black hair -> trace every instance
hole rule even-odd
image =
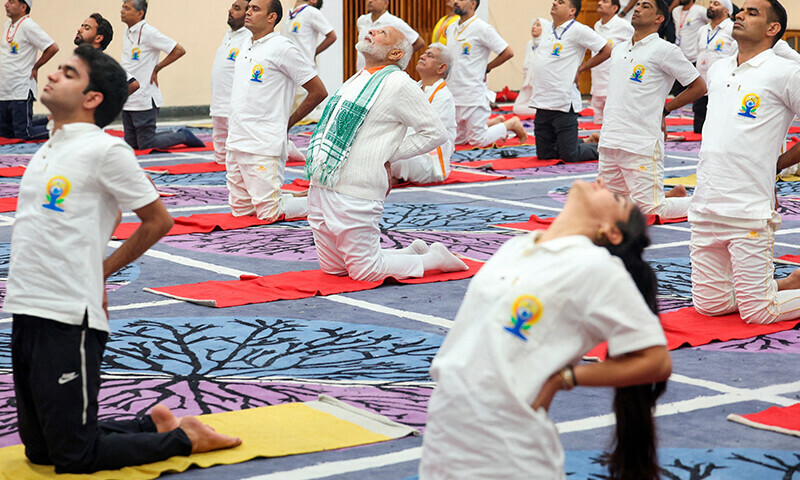
[[[110,22],[106,19],[99,13],[94,13],[89,16],[96,21],[97,25],[97,29],[96,34],[104,36],[102,42],[101,40],[100,48],[103,52],[113,39],[113,28]]]
[[[271,0],[270,6],[267,15],[271,14],[273,12],[277,14],[277,18],[275,24],[278,25],[281,23],[283,16],[283,8],[280,0]]]
[[[675,26],[669,7],[670,6],[668,0],[655,0],[655,5],[657,10],[657,14],[662,15],[664,19],[658,30],[658,35],[671,43],[676,43],[676,35]]]
[[[577,17],[580,13],[582,8],[582,1],[580,0],[569,0],[573,8],[577,9],[576,10],[575,16]]]
[[[653,412],[656,402],[666,389],[666,382],[617,388],[615,389],[614,408],[616,418],[616,434],[612,452],[604,456],[607,462],[611,480],[658,480],[660,476],[657,456],[656,435]],[[650,245],[645,217],[638,208],[634,207],[627,221],[616,224],[624,237],[620,245],[605,245],[611,254],[620,258],[652,312],[658,314],[656,295],[657,291],[657,280],[654,272],[650,266],[642,257],[645,248]]]
[[[323,6],[324,0],[316,0],[316,2],[313,6],[321,10]]]
[[[472,0],[476,2],[475,10],[477,11],[477,10],[480,5],[480,0]]]
[[[617,7],[617,11],[619,11],[621,8],[621,4],[619,0],[611,0],[611,3],[612,5]],[[632,1],[634,0],[630,0]]]
[[[103,94],[103,102],[95,109],[94,116],[95,124],[102,128],[112,122],[120,113],[128,97],[128,88],[127,75],[122,67],[111,57],[87,44],[83,44],[74,49],[74,55],[78,56],[87,66],[89,73],[89,82],[84,92],[96,91]]]
[[[20,0],[18,1],[26,6],[26,14],[30,14],[31,12],[32,6],[25,0]]]
[[[767,13],[767,20],[770,22],[775,22],[779,23],[781,28],[779,32],[773,40],[773,46],[782,38],[785,33],[787,28],[788,16],[785,9],[779,0],[766,0],[770,3],[770,8]]]

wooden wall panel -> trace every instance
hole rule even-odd
[[[420,34],[426,45],[429,43],[433,29],[438,19],[444,16],[444,0],[391,0],[389,12],[403,19]],[[366,0],[344,0],[343,13],[344,17],[344,30],[343,34],[344,50],[344,80],[353,75],[356,69],[356,51],[354,47],[358,40],[357,35],[356,21],[359,16],[366,13]],[[414,67],[419,56],[418,52],[412,59],[407,70],[412,77],[418,78]]]
[[[583,0],[581,11],[577,17],[578,21],[592,28],[600,18],[596,11],[597,9],[597,0]],[[591,89],[591,71],[582,73],[578,83],[580,92],[585,95],[590,93]],[[591,53],[587,52],[585,59],[591,58]]]

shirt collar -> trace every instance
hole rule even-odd
[[[594,246],[590,239],[582,235],[573,235],[556,238],[539,244],[534,243],[546,232],[543,230],[539,230],[529,233],[530,241],[535,244],[535,248],[540,248],[552,252],[556,252],[575,247],[579,247]]]
[[[251,40],[251,45],[255,46],[256,44],[263,43],[276,36],[279,35],[279,32],[274,31],[257,40],[252,40],[252,37]]]
[[[738,66],[743,67],[741,66],[747,65],[756,68],[760,66],[765,62],[775,56],[775,54],[772,48],[770,48],[760,53],[743,64]],[[736,63],[738,63],[736,60],[736,55],[734,55],[733,58]]]
[[[61,129],[51,132],[51,141],[58,142],[70,139],[87,133],[99,131],[102,129],[96,125],[91,123],[79,122],[62,125]]]
[[[660,38],[657,32],[654,32],[642,39],[634,43],[634,45],[645,45],[658,38]],[[631,41],[633,41],[632,38]]]
[[[134,33],[143,27],[146,22],[144,19],[129,28],[129,32]]]
[[[445,81],[444,79],[440,79],[430,86],[424,87],[422,87],[422,83],[420,80],[418,83],[423,89],[423,91],[427,93],[429,91],[433,89],[436,89],[439,85]]]

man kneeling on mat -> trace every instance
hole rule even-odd
[[[170,457],[238,446],[242,440],[222,435],[192,417],[176,418],[165,405],[156,405],[149,416],[129,421],[97,422],[101,362],[109,331],[105,278],[139,257],[171,228],[173,222],[154,187],[139,166],[131,148],[120,139],[107,135],[101,130],[119,114],[129,93],[126,73],[113,59],[88,45],[82,45],[49,77],[40,100],[51,111],[54,127],[50,139],[32,158],[20,183],[17,214],[12,236],[11,257],[4,311],[13,314],[11,351],[19,430],[27,458],[34,464],[54,465],[56,473],[89,473],[160,461]],[[107,242],[114,228],[119,206],[135,211],[142,224],[124,244],[104,260]]]
[[[324,272],[337,275],[348,275],[355,280],[378,281],[390,276],[395,278],[422,277],[425,271],[436,270],[448,272],[466,270],[467,266],[438,242],[429,247],[421,239],[400,250],[381,250],[379,224],[390,185],[392,159],[408,158],[428,153],[448,140],[444,127],[419,86],[404,72],[413,52],[410,42],[397,30],[391,26],[371,30],[356,46],[366,59],[366,68],[355,74],[336,92],[326,107],[311,140],[306,163],[306,176],[311,182],[308,198],[309,208],[308,221],[311,226],[321,267]],[[415,133],[405,136],[410,127]]]

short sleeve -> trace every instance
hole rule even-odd
[[[593,266],[591,276],[602,275],[602,280],[598,279],[586,305],[586,316],[590,328],[596,331],[600,338],[608,341],[609,355],[613,357],[659,345],[666,345],[666,339],[657,316],[650,310],[632,279],[619,261],[614,258],[609,258],[601,265]]]
[[[599,52],[609,42],[592,29],[585,25],[581,25],[579,42],[579,45],[595,53]]]
[[[400,30],[403,34],[407,40],[413,44],[419,38],[419,34],[404,21],[402,19],[398,19],[399,21],[397,25],[398,30]]]
[[[785,101],[788,107],[794,112],[796,116],[800,116],[800,64],[794,63],[789,73],[786,74],[787,82],[784,93]]]
[[[38,50],[43,51],[54,43],[53,39],[37,24],[28,18],[28,21],[23,21],[23,25],[27,27],[25,30],[26,40]],[[26,25],[29,21],[30,23]]]
[[[309,63],[297,47],[293,44],[289,44],[283,54],[281,60],[278,64],[279,69],[290,78],[298,85],[303,85],[317,76],[317,72],[313,64]]]
[[[159,196],[153,184],[139,165],[133,152],[128,146],[116,141],[108,150],[100,166],[98,174],[100,183],[116,200],[122,208],[129,210],[136,210],[152,203],[157,200]]]
[[[687,86],[696,80],[701,75],[697,69],[686,57],[679,47],[672,44],[667,44],[664,54],[659,56],[661,69],[669,74],[677,80],[683,87]]]
[[[509,45],[499,34],[493,26],[487,24],[486,30],[484,34],[484,38],[486,42],[487,47],[494,53],[498,55],[507,49]]]
[[[319,34],[326,35],[333,31],[333,28],[324,16],[318,9],[311,7],[309,18],[311,22],[312,29]]]
[[[168,37],[155,28],[146,23],[143,27],[147,29],[146,34],[142,40],[142,43],[168,54],[174,49],[177,44],[176,41]]]

